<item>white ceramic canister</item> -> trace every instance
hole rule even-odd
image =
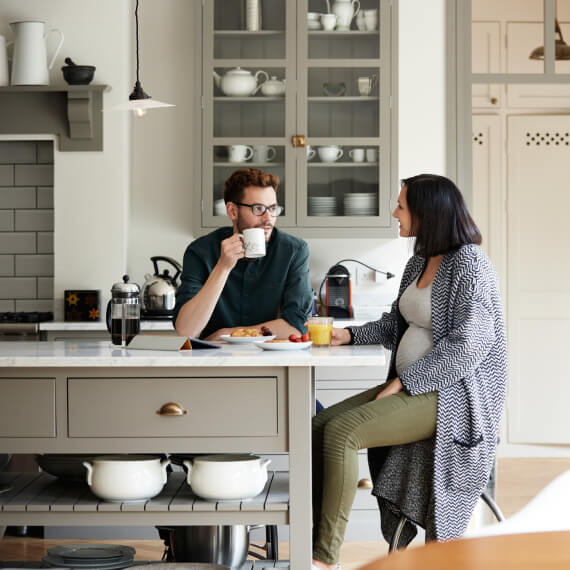
[[[167,480],[166,468],[170,463],[169,459],[162,460],[158,457],[147,455],[106,455],[95,458],[92,462],[82,462],[87,470],[87,482],[94,494],[107,501],[114,502],[138,502],[147,500],[159,494]]]
[[[0,86],[9,86],[9,73],[8,64],[7,49],[6,40],[4,36],[0,35]]]
[[[192,461],[186,459],[183,463],[188,470],[187,481],[196,495],[209,500],[246,500],[257,496],[263,489],[267,481],[267,466],[271,460],[267,459],[262,459],[258,456],[246,454],[218,454],[195,457]]]

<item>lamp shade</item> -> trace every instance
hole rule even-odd
[[[557,19],[555,19],[555,60],[570,60],[570,46],[564,41],[559,24]],[[533,50],[529,56],[529,59],[540,60],[544,60],[544,46],[539,46]]]

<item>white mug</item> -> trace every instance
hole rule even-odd
[[[321,24],[323,29],[327,31],[331,31],[335,28],[337,21],[337,15],[330,13],[321,14]]]
[[[228,154],[229,162],[236,163],[244,162],[252,158],[253,154],[253,150],[252,147],[245,145],[233,145],[228,147]]]
[[[261,228],[251,228],[243,230],[239,236],[241,237],[244,245],[245,257],[251,259],[257,258],[265,256],[266,251],[265,234],[264,230]]]
[[[369,162],[377,162],[377,149],[375,148],[367,148],[366,151],[366,161]]]
[[[348,154],[352,158],[353,162],[364,162],[365,155],[365,151],[364,148],[356,148],[351,150],[350,150]]]
[[[343,151],[341,147],[334,145],[329,146],[322,146],[318,148],[319,157],[322,162],[334,162],[340,159],[343,155]]]
[[[276,154],[276,150],[274,147],[266,145],[253,145],[253,162],[265,163],[271,161],[275,158]]]
[[[357,16],[356,19],[356,23],[357,29],[361,31],[365,31],[366,29],[365,20],[363,11],[360,11]]]
[[[306,157],[307,161],[310,161],[316,154],[315,148],[314,150],[311,146],[312,145],[307,145],[306,148]]]
[[[219,199],[214,202],[214,215],[217,216],[225,216],[227,213],[226,205],[224,200],[223,199]]]
[[[361,96],[369,96],[373,89],[376,84],[378,76],[374,74],[370,77],[359,77],[357,80],[358,91]]]
[[[364,23],[366,31],[371,31],[376,30],[378,23],[378,9],[371,9],[363,11],[364,15]]]

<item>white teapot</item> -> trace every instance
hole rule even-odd
[[[281,96],[285,94],[286,85],[285,84],[285,79],[279,80],[276,76],[272,76],[268,79],[261,85],[261,93],[265,96]]]
[[[228,71],[222,77],[214,70],[213,72],[216,86],[220,88],[225,95],[237,97],[255,95],[261,86],[258,79],[260,75],[264,75],[266,81],[269,75],[264,71],[260,70],[253,75],[250,71],[237,67]]]
[[[337,16],[337,30],[349,30],[352,20],[360,11],[360,4],[359,0],[334,0],[332,7],[332,13]]]

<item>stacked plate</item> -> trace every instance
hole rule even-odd
[[[102,543],[85,543],[81,544],[71,544],[54,547],[49,549],[46,556],[43,558],[43,562],[49,567],[97,570],[111,570],[124,568],[132,566],[135,552],[134,548],[127,546]]]
[[[337,216],[337,209],[336,198],[333,196],[323,196],[325,197],[310,196],[308,199],[308,214],[311,216]]]
[[[377,195],[374,193],[348,193],[344,195],[344,216],[372,216],[377,215]]]

